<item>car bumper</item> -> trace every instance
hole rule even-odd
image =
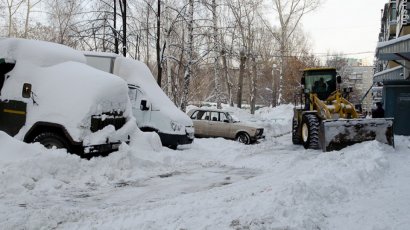
[[[81,157],[87,158],[89,159],[96,156],[106,156],[111,153],[118,150],[120,146],[123,142],[121,142],[117,141],[119,142],[114,142],[110,143],[95,145],[83,146],[82,149],[84,151],[81,151]],[[129,141],[125,141],[126,144],[129,144]]]
[[[158,132],[159,135],[163,146],[169,147],[170,146],[175,146],[175,147],[179,145],[191,144],[193,142],[194,138],[193,133],[192,135],[188,134],[183,135],[171,134],[162,133]]]

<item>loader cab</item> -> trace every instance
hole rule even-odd
[[[316,93],[319,99],[324,100],[330,96],[330,94],[336,90],[337,76],[335,68],[324,68],[320,69],[306,69],[303,71],[302,84],[304,87],[304,92],[307,96],[311,93]]]

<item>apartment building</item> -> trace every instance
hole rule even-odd
[[[373,78],[375,96],[382,89],[381,101],[383,102],[385,110],[385,117],[394,117],[394,133],[401,135],[410,135],[410,124],[407,119],[410,117],[410,11],[410,3],[406,0],[389,0],[382,11],[381,24],[381,30],[379,36],[379,42],[376,48],[376,71]]]
[[[374,82],[382,82],[385,80],[400,80],[409,79],[410,59],[410,6],[406,0],[389,0],[385,5],[384,9],[382,9],[381,22],[381,30],[379,36],[379,42],[376,48],[376,59],[375,67],[376,72],[374,76]]]

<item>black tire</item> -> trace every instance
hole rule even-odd
[[[68,143],[65,138],[61,136],[58,134],[51,132],[43,132],[45,133],[41,133],[34,137],[33,141],[31,142],[38,142],[43,145],[48,149],[50,149],[54,147],[58,149],[64,148],[68,150],[66,151],[71,151],[70,145]]]
[[[292,124],[292,140],[293,144],[298,145],[299,145],[303,144],[302,139],[300,128],[297,120],[294,117]]]
[[[302,119],[302,130],[301,134],[302,138],[302,142],[305,149],[320,149],[319,140],[319,128],[320,124],[319,120],[317,116],[313,114],[305,114]]]
[[[244,132],[240,132],[242,133],[237,134],[236,140],[239,142],[247,145],[251,143],[251,139],[248,133]]]

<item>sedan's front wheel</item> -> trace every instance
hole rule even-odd
[[[246,144],[250,144],[251,140],[249,134],[245,133],[246,132],[242,132],[238,134],[236,140],[241,143]]]

